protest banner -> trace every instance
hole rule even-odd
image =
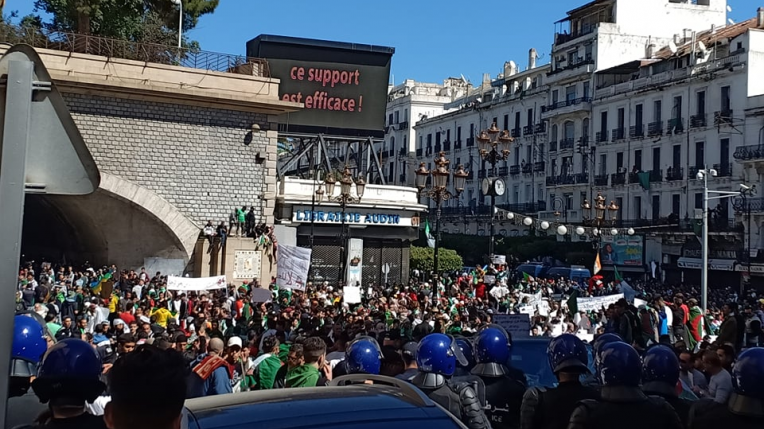
[[[610,295],[594,297],[578,297],[577,300],[578,311],[596,311],[600,309],[604,306],[606,308],[611,304],[613,304],[624,297],[624,294],[617,294],[613,295]]]
[[[530,337],[530,318],[528,314],[494,314],[493,317],[494,322],[503,328],[515,338],[520,337]]]
[[[356,286],[347,286],[343,288],[343,299],[345,303],[352,304],[356,304],[361,303],[361,292],[360,287]]]
[[[251,303],[258,303],[271,302],[273,298],[273,293],[269,289],[261,288],[252,288],[250,292],[251,292]]]
[[[280,288],[284,288],[304,291],[311,262],[311,249],[304,248],[286,245],[280,245],[277,254],[277,278],[276,283]]]
[[[167,290],[188,291],[203,291],[219,289],[225,289],[227,284],[225,276],[206,277],[198,278],[168,276],[167,285]]]
[[[641,306],[645,306],[647,305],[647,301],[637,298],[635,298],[633,303],[636,308],[640,308]]]

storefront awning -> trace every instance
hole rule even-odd
[[[710,270],[725,271],[734,271],[735,260],[731,259],[708,259],[708,267]],[[677,266],[680,268],[691,269],[702,269],[702,259],[696,258],[680,257],[677,262]]]

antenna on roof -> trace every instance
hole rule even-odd
[[[736,22],[731,19],[729,19],[727,20],[730,25],[734,25],[735,23]]]
[[[671,41],[669,41],[669,45],[668,46],[672,54],[676,54],[678,49],[677,46],[673,40]]]
[[[728,4],[726,8],[728,13],[731,13],[733,9],[731,9],[733,8],[729,5]]]

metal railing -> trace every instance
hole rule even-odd
[[[575,145],[575,138],[567,138],[560,140],[559,146],[560,150],[566,150],[573,149]]]
[[[537,161],[539,162],[535,162],[533,166],[533,171],[536,172],[541,172],[541,173],[545,172],[545,162],[543,161]]]
[[[648,124],[648,137],[650,137],[659,136],[663,134],[663,121],[655,121]]]
[[[639,138],[643,138],[644,136],[644,125],[641,124],[639,125],[630,126],[629,131],[629,137],[633,139]]]
[[[707,123],[707,115],[705,114],[699,114],[697,115],[692,115],[690,119],[690,128],[702,128],[706,127]]]
[[[594,179],[594,182],[595,186],[607,186],[608,184],[608,177],[607,173],[602,175],[596,175]]]
[[[684,172],[682,167],[670,167],[667,169],[666,176],[666,180],[669,181],[674,181],[683,180],[684,178]]]
[[[737,148],[733,154],[733,158],[738,160],[743,161],[755,160],[764,159],[764,145],[750,145],[746,146],[742,146]]]
[[[611,186],[620,185],[625,185],[626,183],[626,173],[614,173],[612,174],[611,175]]]
[[[623,127],[619,127],[621,128],[616,128],[612,129],[611,134],[611,138],[613,142],[625,139],[626,133],[626,129]]]
[[[220,53],[160,44],[142,43],[62,31],[49,31],[31,27],[21,27],[0,23],[0,42],[11,44],[27,44],[35,48],[47,49],[145,62],[179,66],[183,67],[264,77],[271,77],[266,59]]]
[[[510,170],[509,170],[511,175],[515,175],[520,174],[520,165],[512,165],[511,167],[510,165]]]

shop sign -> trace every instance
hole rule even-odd
[[[347,211],[344,213],[340,210],[335,211],[323,210],[312,211],[309,209],[304,209],[294,208],[291,221],[299,223],[334,224],[339,224],[343,223],[343,217],[345,224],[351,224],[375,226],[417,226],[419,218],[405,213],[393,211],[385,212]]]

